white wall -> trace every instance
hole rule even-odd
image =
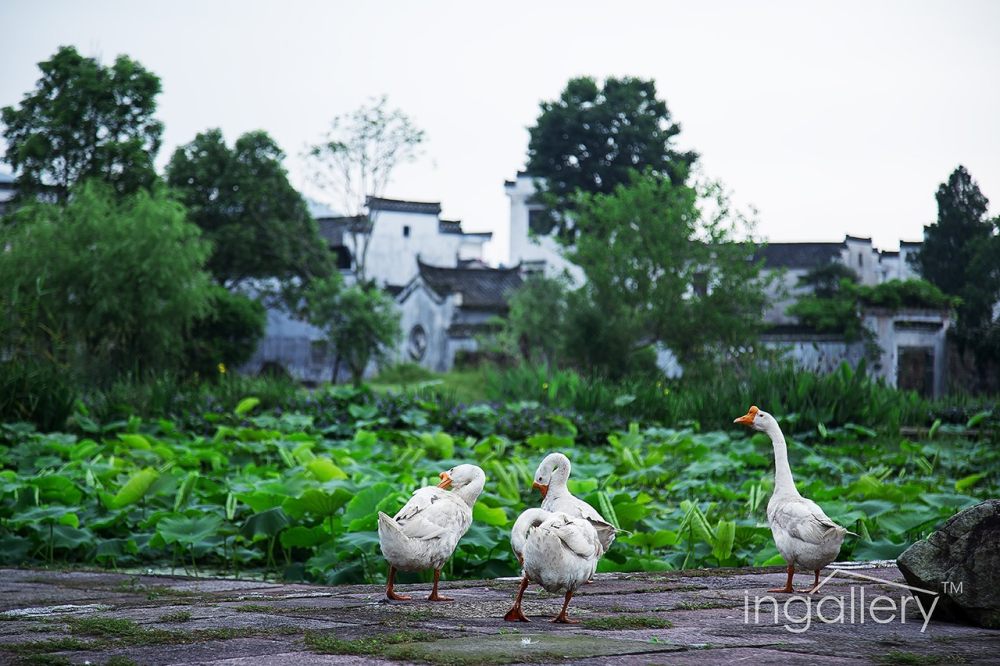
[[[400,286],[407,284],[418,273],[417,256],[425,263],[437,266],[455,267],[459,259],[482,258],[482,247],[488,238],[484,235],[471,235],[440,233],[439,228],[439,217],[435,214],[402,212],[382,210],[377,212],[367,257],[366,273],[379,283]],[[404,227],[409,227],[409,236],[404,236]]]
[[[516,180],[504,186],[510,202],[510,248],[509,265],[540,263],[544,265],[544,273],[548,276],[555,276],[567,272],[574,283],[581,285],[584,281],[583,271],[579,267],[565,259],[556,240],[551,237],[531,237],[529,227],[529,213],[531,208],[540,208],[530,202],[536,191],[532,177],[519,173]]]

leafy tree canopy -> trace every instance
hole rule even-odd
[[[226,145],[220,129],[210,129],[176,150],[167,167],[167,182],[178,192],[188,209],[190,218],[213,244],[213,251],[207,267],[218,282],[231,285],[251,278],[308,279],[329,274],[332,269],[332,257],[319,236],[318,229],[302,197],[290,184],[282,162],[285,156],[275,142],[263,131],[249,132],[238,138],[232,148]]]
[[[63,46],[51,59],[38,64],[42,74],[34,89],[26,94],[19,105],[5,107],[0,111],[7,148],[4,159],[15,171],[19,199],[29,200],[43,193],[65,202],[73,185],[86,179],[98,179],[109,183],[119,195],[126,195],[153,185],[158,180],[152,163],[161,145],[162,124],[153,117],[156,107],[156,97],[161,91],[160,78],[123,54],[110,66],[102,66],[96,59],[83,57],[72,46]]]
[[[722,192],[715,185],[701,192],[650,172],[633,175],[628,183],[618,185],[611,194],[581,194],[577,200],[576,223],[580,233],[568,256],[584,270],[588,283],[583,287],[595,309],[637,351],[657,342],[668,346],[688,367],[753,342],[760,327],[766,284],[753,257],[757,246],[741,239],[752,231],[752,222],[730,211]]]
[[[329,276],[314,281],[305,292],[305,317],[311,324],[324,331],[334,352],[335,363],[332,377],[336,381],[341,363],[346,364],[355,384],[360,384],[370,361],[382,363],[400,338],[400,315],[393,300],[384,292],[370,284],[357,284],[346,287],[339,273],[334,273]]]
[[[76,187],[65,206],[31,201],[14,213],[15,224],[0,227],[0,309],[0,347],[15,358],[45,358],[80,377],[104,383],[126,374],[141,376],[151,372],[176,369],[182,361],[185,342],[192,324],[209,307],[208,276],[202,268],[210,250],[196,226],[187,222],[184,209],[160,187],[119,199],[108,185],[96,181]]]
[[[657,98],[655,81],[629,77],[609,78],[601,85],[591,77],[571,78],[558,100],[541,102],[541,112],[530,132],[527,169],[545,188],[549,205],[558,212],[570,209],[575,192],[611,194],[618,185],[629,184],[632,170],[644,171],[667,178],[674,185],[683,184],[698,154],[676,150],[674,141],[681,127],[674,122],[665,102]],[[557,222],[566,236],[568,224],[565,218]]]

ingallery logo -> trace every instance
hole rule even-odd
[[[869,623],[886,624],[897,621],[904,625],[907,620],[907,607],[914,608],[922,619],[921,634],[925,631],[940,598],[939,593],[838,568],[821,581],[811,594],[792,595],[781,601],[770,595],[752,597],[745,590],[744,607],[744,624],[760,624],[762,619],[773,624],[781,624],[791,633],[801,633],[807,631],[814,620],[826,624],[862,624]],[[817,596],[829,580],[839,574],[868,582],[900,589],[898,597],[867,590],[863,585],[852,585],[843,594],[828,594]]]

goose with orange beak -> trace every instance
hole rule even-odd
[[[751,405],[746,415],[735,419],[733,422],[767,434],[771,440],[775,459],[775,477],[774,490],[767,507],[768,522],[778,550],[787,564],[787,579],[784,587],[768,590],[772,592],[793,593],[793,577],[796,569],[813,571],[815,575],[813,586],[800,592],[811,593],[818,587],[820,571],[836,559],[845,536],[852,533],[833,522],[815,502],[804,497],[797,491],[789,465],[786,441],[775,417]]]
[[[559,452],[550,454],[544,458],[536,470],[532,486],[541,492],[542,499],[541,508],[552,513],[562,512],[573,518],[578,518],[590,520],[597,530],[600,543],[602,556],[610,547],[615,538],[616,528],[602,517],[591,505],[573,495],[569,490],[567,485],[571,470],[571,463],[565,455]]]
[[[428,601],[452,601],[438,593],[440,570],[452,555],[459,541],[471,526],[473,507],[485,485],[485,473],[476,465],[464,464],[440,473],[440,484],[419,488],[393,518],[380,511],[378,515],[378,529],[381,551],[389,564],[386,597],[391,600],[405,601],[412,598],[393,591],[396,570],[407,571],[434,570],[433,588]]]

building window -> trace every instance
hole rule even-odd
[[[551,233],[555,226],[553,217],[548,210],[540,208],[530,209],[528,213],[528,224],[530,232],[537,235],[547,235]]]
[[[403,237],[407,238],[410,237],[410,226],[408,225],[404,225],[403,228]]]
[[[858,256],[858,265],[859,267],[863,267],[863,255],[859,253]]]
[[[419,361],[423,359],[426,353],[428,342],[426,331],[420,324],[416,324],[410,331],[408,337],[408,343],[407,347],[410,358],[415,361]]]

